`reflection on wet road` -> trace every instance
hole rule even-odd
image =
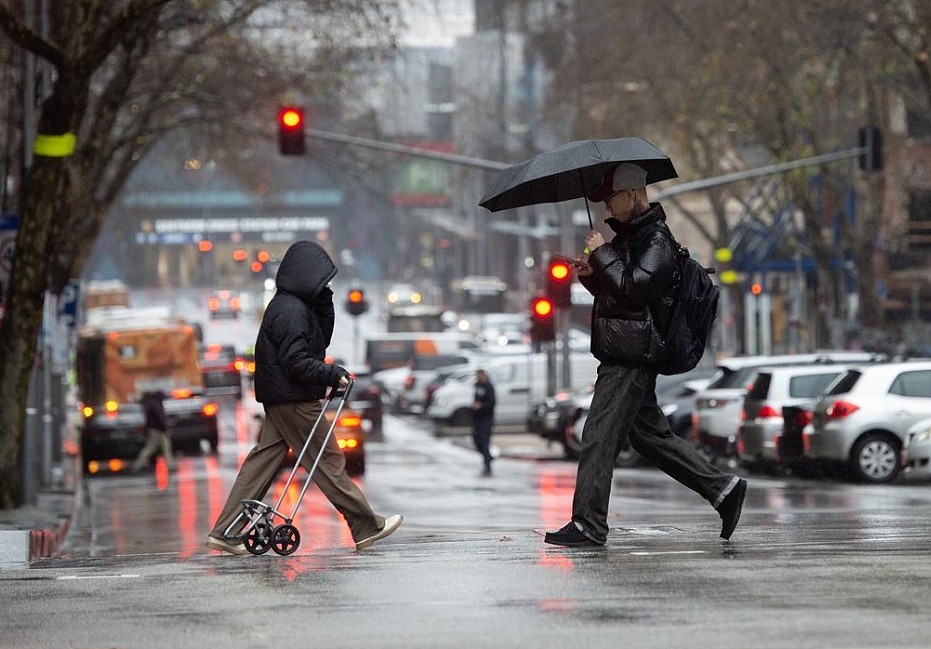
[[[611,533],[605,548],[565,549],[543,545],[539,532],[561,526],[569,517],[576,471],[534,440],[500,437],[493,478],[482,478],[480,456],[460,440],[438,439],[418,421],[388,417],[384,442],[369,444],[367,473],[357,481],[379,513],[403,512],[406,524],[394,535],[365,553],[355,553],[345,524],[314,487],[309,490],[295,520],[303,541],[294,556],[235,557],[204,551],[203,540],[251,443],[252,403],[222,404],[220,455],[181,457],[178,471],[95,478],[87,482],[86,501],[64,554],[18,576],[0,573],[4,591],[13,593],[0,627],[26,642],[0,642],[25,646],[124,646],[127,633],[140,640],[135,646],[190,645],[231,641],[250,647],[288,640],[326,647],[503,647],[565,645],[600,648],[608,643],[642,647],[828,647],[925,646],[924,630],[929,614],[931,488],[926,484],[858,485],[752,476],[741,525],[730,543],[718,541],[719,519],[708,504],[655,469],[616,470],[610,514]],[[299,482],[285,495],[285,511],[299,492]],[[265,500],[273,502],[280,494],[284,474]]]

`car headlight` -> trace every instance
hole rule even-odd
[[[911,436],[909,441],[910,445],[925,443],[931,442],[931,424],[929,426],[915,433]]]

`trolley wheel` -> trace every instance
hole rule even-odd
[[[257,522],[253,528],[244,537],[243,542],[248,552],[254,555],[261,555],[267,552],[271,546],[270,542],[269,525],[264,522]]]
[[[282,524],[273,529],[271,536],[271,545],[273,550],[280,555],[289,555],[296,551],[300,544],[300,535],[298,529],[292,525],[288,524]]]

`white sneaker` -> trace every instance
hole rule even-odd
[[[236,555],[243,555],[248,554],[248,551],[243,543],[233,544],[221,538],[208,535],[205,544],[207,549],[225,552]]]
[[[357,552],[363,550],[371,546],[374,542],[385,538],[394,532],[400,526],[403,521],[403,517],[399,514],[395,514],[386,519],[384,527],[380,531],[373,535],[356,543]]]

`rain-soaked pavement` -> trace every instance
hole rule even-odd
[[[931,485],[918,483],[872,486],[751,476],[743,517],[731,543],[718,541],[719,517],[705,502],[655,469],[616,471],[611,511],[612,532],[605,548],[571,550],[545,546],[536,530],[555,529],[568,521],[575,467],[527,435],[500,438],[494,478],[481,478],[479,456],[454,439],[435,437],[415,420],[387,418],[384,442],[369,444],[367,473],[358,481],[379,513],[404,513],[405,523],[393,536],[357,554],[344,524],[313,487],[295,517],[303,541],[294,556],[237,557],[204,551],[203,540],[249,447],[249,409],[224,404],[221,455],[181,458],[178,472],[96,478],[86,481],[83,505],[62,554],[28,569],[0,572],[0,647],[263,647],[281,643],[316,647],[435,648],[573,647],[927,647],[931,618],[931,533]],[[294,484],[284,497],[287,512],[301,486]],[[281,494],[279,482],[268,499]]]

